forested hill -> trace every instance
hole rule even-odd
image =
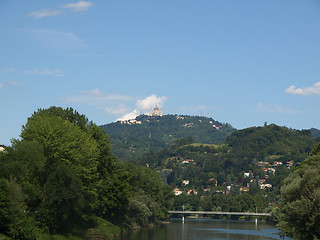
[[[303,161],[310,153],[317,141],[311,135],[309,130],[306,131],[292,130],[285,127],[280,127],[274,124],[262,127],[253,127],[241,130],[234,131],[231,135],[227,137],[225,144],[214,144],[216,145],[194,143],[181,140],[176,142],[170,147],[157,152],[151,152],[145,155],[135,162],[141,165],[149,164],[151,168],[159,170],[162,168],[173,168],[171,160],[176,160],[193,159],[197,166],[205,166],[204,171],[212,171],[216,174],[223,172],[236,175],[241,174],[242,171],[248,171],[259,162],[269,162],[271,166],[275,161],[285,164],[291,162],[296,165]],[[213,166],[211,170],[209,166]]]
[[[319,129],[311,128],[310,131],[313,137],[316,138],[320,138],[320,130]]]
[[[239,208],[232,208],[233,204],[229,204],[221,209],[225,211],[242,211],[255,210],[256,205],[252,204],[252,209],[244,207],[246,204],[239,203],[236,196],[242,193],[249,193],[253,198],[259,197],[261,201],[259,208],[263,211],[269,206],[269,203],[275,203],[278,199],[282,182],[294,168],[307,158],[318,141],[313,138],[309,130],[304,131],[294,130],[272,124],[259,127],[253,127],[241,130],[235,131],[229,136],[224,144],[211,144],[187,143],[181,140],[176,142],[170,147],[157,152],[151,152],[136,160],[135,164],[148,167],[161,172],[165,181],[178,191],[179,199],[176,199],[175,206],[180,210],[182,204],[190,203],[189,210],[193,210],[201,208],[210,210],[215,207],[219,207],[215,201],[224,199],[222,192],[231,194],[230,198],[235,197],[234,201],[229,200],[237,205]],[[188,198],[182,195],[188,195],[191,191],[196,191],[196,196]],[[207,200],[201,201],[201,196],[208,196]],[[194,198],[196,198],[196,205]],[[176,203],[181,200],[182,202]]]
[[[208,117],[176,115],[152,116],[140,115],[135,120],[119,121],[101,126],[107,134],[111,135],[111,141],[114,154],[122,160],[126,161],[141,156],[151,150],[156,151],[171,145],[175,140],[192,136],[195,142],[209,144],[225,143],[226,137],[236,130],[229,124],[224,124]]]
[[[230,154],[233,156],[245,157],[248,159],[254,159],[260,161],[266,160],[283,161],[290,161],[299,162],[304,160],[311,152],[314,144],[318,141],[313,138],[310,130],[304,130],[300,131],[278,126],[274,124],[262,127],[253,127],[237,131],[227,138],[226,144],[231,148]]]

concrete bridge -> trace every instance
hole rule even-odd
[[[271,216],[271,214],[269,213],[263,213],[245,212],[232,212],[214,211],[168,211],[168,213],[173,214],[195,214],[212,215],[233,215],[250,216]]]
[[[271,214],[269,213],[265,213],[241,212],[232,212],[214,211],[168,211],[168,213],[173,214],[182,214],[182,223],[184,223],[184,219],[186,214],[194,214],[213,215],[232,215],[251,216],[255,216],[255,224],[256,226],[258,222],[257,217],[260,216],[271,216]]]

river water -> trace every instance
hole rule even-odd
[[[248,221],[231,221],[223,220],[201,219],[186,219],[184,225],[181,221],[181,219],[172,219],[170,223],[157,225],[153,227],[146,229],[129,233],[122,236],[116,240],[214,240],[218,239],[225,240],[240,240],[245,239],[245,240],[268,239],[283,239],[278,235],[279,231],[273,226],[264,222],[258,222],[257,227],[254,222]],[[285,240],[289,240],[291,238],[284,238]]]

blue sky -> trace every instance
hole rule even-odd
[[[0,97],[1,105],[0,144],[10,145],[10,139],[19,137],[22,125],[26,123],[28,117],[39,108],[46,108],[51,106],[72,107],[99,125],[145,113],[154,105],[162,106],[164,114],[181,114],[209,116],[220,122],[229,123],[238,129],[272,123],[296,129],[320,128],[320,2],[316,0],[270,0],[266,1],[248,0],[204,0],[198,1],[190,0],[132,1],[110,0],[75,1],[69,0],[34,0],[30,1],[0,0],[0,49]]]

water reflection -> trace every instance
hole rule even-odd
[[[123,235],[119,240],[211,240],[215,239],[232,240],[239,240],[246,239],[244,240],[267,239],[283,239],[278,235],[279,231],[275,227],[263,222],[259,222],[257,227],[254,222],[213,220],[207,219],[186,219],[184,224],[182,224],[181,219],[174,219],[168,224],[163,224],[147,229]],[[284,238],[287,240],[290,238]]]

